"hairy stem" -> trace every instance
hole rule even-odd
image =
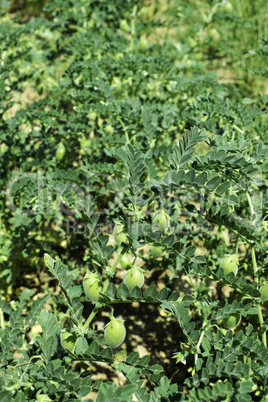
[[[195,365],[196,366],[198,358],[198,354],[200,351],[200,347],[204,336],[205,328],[207,324],[207,320],[205,319],[203,322],[202,329],[201,329],[202,331],[197,344],[196,346],[196,350],[197,352],[194,357]],[[192,373],[193,376],[195,373],[195,368],[194,366]]]
[[[133,8],[131,22],[131,50],[134,50],[134,44],[136,33],[136,16],[137,12],[137,8],[136,4]]]
[[[258,280],[257,271],[258,269],[256,260],[255,247],[253,244],[251,247],[252,265],[253,263],[254,278],[258,284]],[[262,314],[262,312],[260,304],[258,303],[257,305],[259,321],[260,323],[260,327],[262,327],[264,322]],[[247,196],[250,209],[250,213],[253,218],[254,212],[254,210],[251,198],[248,192],[247,195]],[[267,345],[266,330],[263,334],[262,332],[262,339],[265,346],[267,347]]]
[[[95,316],[98,311],[100,307],[96,306],[95,306],[85,323],[83,327],[83,331],[84,333],[87,329],[89,325]]]
[[[112,276],[113,275],[116,268],[116,267],[122,258],[124,254],[127,250],[129,248],[123,248],[120,253],[116,260],[110,269],[110,275],[106,278],[102,291],[102,293],[105,293],[108,287],[110,280],[110,276]]]

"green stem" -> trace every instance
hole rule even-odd
[[[112,307],[110,307],[111,311],[111,315],[110,317],[111,321],[113,319],[115,319],[114,316],[114,308]]]
[[[2,308],[0,308],[0,326],[3,330],[5,327],[4,320],[4,316]]]
[[[100,268],[102,265],[96,261],[92,259],[91,262],[94,264],[98,265]]]
[[[239,242],[239,238],[238,237],[236,244],[235,253],[237,256],[238,252]]]
[[[262,327],[264,322],[263,318],[260,304],[257,304],[258,314],[260,325],[260,327]],[[266,331],[262,333],[262,339],[265,346],[267,349],[267,344]]]
[[[140,220],[143,214],[148,208],[148,201],[146,204],[137,214],[138,221]]]
[[[84,333],[87,329],[89,325],[97,313],[100,307],[95,306],[93,310],[86,321],[82,329]],[[78,340],[78,338],[76,342],[75,341],[74,349],[75,351],[76,344]]]
[[[131,25],[131,50],[134,50],[134,43],[135,39],[136,31],[135,23],[137,10],[137,6],[135,5],[133,8],[132,14]]]
[[[240,129],[237,125],[233,125],[234,128],[241,133],[244,134],[244,131]]]
[[[196,347],[197,353],[196,353],[194,358],[195,362],[195,366],[196,366],[198,358],[198,353],[200,352],[200,348],[203,337],[204,337],[205,327],[207,325],[207,321],[206,318],[203,322],[202,329],[201,329],[202,331],[200,336]],[[192,373],[193,376],[195,373],[195,368],[194,366]]]
[[[252,201],[250,196],[248,192],[246,193],[247,195],[248,202],[249,204],[251,217],[252,216],[254,215],[254,211]]]
[[[106,278],[102,291],[102,293],[106,294],[105,293],[108,287],[110,281],[110,277],[113,275],[116,268],[116,267],[127,250],[129,248],[123,248],[120,253],[119,255],[110,269],[110,275]]]
[[[137,12],[137,7],[136,4],[133,8],[132,14],[131,25],[131,32],[132,38],[134,38],[136,33],[135,21]]]
[[[258,284],[257,270],[258,270],[257,266],[256,257],[255,251],[255,247],[252,246],[251,251],[252,258],[253,268],[254,274],[256,277],[255,279]]]
[[[258,278],[257,273],[258,269],[256,260],[255,247],[256,246],[252,246],[251,249],[252,262],[253,266],[254,276],[255,281],[258,283]],[[260,327],[262,327],[264,322],[263,318],[260,304],[258,303],[257,305],[259,321],[260,323]],[[247,193],[248,202],[249,204],[251,217],[253,217],[254,213],[254,210],[251,198],[248,192]],[[265,346],[266,348],[267,346],[267,344],[266,331],[262,333],[262,339]]]
[[[202,332],[199,339],[197,346],[197,354],[195,354],[195,364],[197,363],[198,355],[199,350],[200,352],[200,347],[202,340],[204,336],[204,331],[202,331]]]
[[[118,119],[123,127],[125,133],[126,139],[126,143],[130,144],[130,140],[128,135],[126,126],[125,125],[120,117],[118,117]]]

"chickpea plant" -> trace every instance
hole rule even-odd
[[[197,374],[203,370],[212,370],[214,377],[216,373],[212,366],[214,350],[217,350],[217,358],[222,367],[221,373],[216,376],[219,380],[224,376],[234,380],[232,370],[237,370],[235,361],[225,360],[224,356],[232,343],[240,342],[241,346],[253,341],[259,358],[264,353],[267,357],[267,342],[262,307],[265,300],[265,281],[259,288],[257,283],[250,284],[241,273],[241,256],[239,259],[239,242],[244,245],[247,238],[253,259],[253,273],[262,275],[256,266],[254,239],[259,237],[258,227],[254,228],[243,221],[232,221],[232,209],[226,211],[224,197],[219,196],[227,186],[214,176],[210,179],[202,173],[198,175],[176,171],[176,167],[184,165],[190,157],[182,159],[187,153],[188,144],[196,144],[201,140],[211,144],[204,131],[199,131],[195,127],[186,133],[178,148],[170,158],[171,163],[172,191],[169,181],[162,180],[158,186],[141,182],[146,163],[146,156],[128,144],[119,154],[127,167],[126,174],[129,184],[126,191],[133,195],[137,194],[139,187],[143,183],[143,192],[148,195],[145,203],[140,204],[137,196],[128,197],[124,207],[125,215],[129,214],[129,220],[114,223],[113,237],[115,241],[115,247],[108,245],[109,236],[95,233],[94,242],[89,238],[90,247],[96,251],[93,263],[95,271],[86,273],[83,280],[83,286],[87,301],[92,302],[92,311],[82,324],[82,306],[80,302],[73,309],[70,294],[80,294],[81,290],[79,286],[65,290],[63,284],[67,280],[60,273],[67,273],[58,260],[55,265],[50,256],[46,255],[46,263],[50,271],[58,278],[61,288],[66,294],[70,312],[70,321],[74,325],[67,331],[66,345],[62,339],[62,345],[72,357],[103,361],[112,363],[117,356],[111,351],[124,346],[124,341],[128,334],[128,329],[124,322],[124,317],[114,318],[114,307],[119,304],[134,301],[141,303],[156,303],[176,320],[184,334],[187,343],[174,356],[178,364],[182,364],[193,356],[193,375],[184,382],[191,390],[191,394],[196,401],[200,396],[200,379],[196,386]],[[154,210],[158,204],[160,194],[164,194],[167,201],[170,192],[180,188],[183,181],[188,192],[191,185],[212,194],[216,188],[219,206],[222,210],[225,225],[232,229],[237,237],[235,248],[233,254],[226,254],[219,259],[215,268],[210,267],[202,255],[196,255],[197,246],[191,243],[180,242],[177,227],[173,223],[179,216],[176,211],[169,215],[166,200],[159,212]],[[183,296],[172,286],[172,280],[180,277],[178,268],[173,270],[169,286],[158,292],[154,284],[146,284],[145,290],[146,258],[141,266],[137,265],[138,249],[147,244],[153,245],[148,257],[164,260],[178,258],[188,275],[204,280],[215,280],[220,286],[227,285],[237,294],[246,295],[241,298],[221,301],[199,298],[199,282],[192,282],[193,291]],[[102,334],[94,331],[94,316],[105,307],[110,309],[110,320],[106,325]],[[134,360],[140,369],[134,372],[142,377],[147,370],[151,371],[155,381],[161,382],[161,369],[159,365],[142,366],[137,355]],[[131,384],[136,386],[134,393],[137,397],[141,391],[135,381],[130,379],[129,364],[132,359],[131,355],[116,365],[117,369],[121,370]],[[236,393],[242,385],[238,382],[233,383],[232,387],[218,381],[217,386],[226,398]],[[257,381],[254,373],[249,374],[247,362],[238,372],[250,386],[250,394]],[[223,224],[222,218],[207,200],[205,219],[216,221],[219,225]],[[253,331],[253,324],[249,323],[245,332],[241,329],[248,317],[258,317],[260,327],[260,331]],[[84,213],[88,221],[92,229],[101,216],[92,209],[90,215],[84,209]],[[117,287],[114,280],[121,265],[126,271],[123,280]],[[250,347],[239,353],[245,361],[253,355]],[[189,309],[204,321],[199,328],[189,313]],[[174,383],[170,394],[177,398],[184,398]],[[145,206],[152,209],[151,225],[146,222]],[[250,216],[254,213],[250,195],[247,191],[245,195],[249,206]],[[113,252],[117,251],[115,261],[110,263]],[[211,392],[205,383],[204,392]],[[131,251],[133,263],[127,254]],[[264,385],[259,394],[265,391]],[[239,232],[239,224],[243,231]],[[83,208],[87,205],[82,203]]]
[[[267,48],[263,27],[263,0],[246,1],[242,7],[235,1],[161,2],[57,0],[18,2],[3,2],[0,12],[1,57],[0,184],[0,401],[28,402],[45,401],[149,402],[268,401],[268,360],[267,341],[268,319],[268,183],[267,96],[263,94]],[[211,73],[220,65],[228,66],[223,79]]]

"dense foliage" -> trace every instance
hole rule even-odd
[[[1,57],[0,126],[0,267],[1,289],[0,314],[0,401],[69,401],[82,400],[102,402],[155,401],[267,401],[268,387],[267,315],[268,229],[268,150],[267,117],[268,97],[265,93],[267,42],[264,20],[265,2],[202,0],[198,1],[70,0],[44,1],[29,0],[24,2],[3,2],[0,14]],[[100,363],[118,376],[115,381],[93,374],[95,365]],[[145,312],[156,331],[148,341]],[[163,354],[154,354],[154,350],[165,347]],[[138,347],[138,336],[145,349]]]

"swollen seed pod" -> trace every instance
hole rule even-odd
[[[115,239],[118,243],[122,242],[126,243],[127,241],[127,237],[124,226],[121,224],[119,223],[115,225],[113,233]]]
[[[236,275],[238,271],[238,258],[236,254],[232,254],[234,255],[229,255],[223,258],[220,264],[220,267],[224,270],[224,274],[227,275],[231,272],[233,272],[235,276]]]
[[[58,145],[56,152],[56,157],[58,161],[60,161],[64,158],[66,151],[66,149],[63,143],[61,141]]]
[[[127,272],[123,280],[123,282],[127,287],[130,293],[134,288],[136,286],[140,288],[143,286],[144,282],[144,277],[143,270],[135,265],[133,265],[131,269]]]
[[[227,317],[223,319],[223,324],[226,329],[231,329],[235,328],[239,324],[241,320],[241,316],[240,313],[236,312],[236,313],[231,314]]]
[[[120,27],[123,32],[128,33],[130,29],[128,22],[125,20],[120,20],[120,24],[119,22]]]
[[[146,49],[148,46],[148,40],[146,38],[142,37],[141,36],[139,43],[139,50],[142,51],[146,50]]]
[[[69,332],[65,329],[64,328],[61,332],[60,336],[61,344],[63,348],[68,350],[72,352],[76,341],[77,339],[77,337],[73,334]]]
[[[110,125],[112,124],[108,124],[105,128],[105,132],[108,134],[113,134],[114,128]]]
[[[229,13],[232,12],[233,8],[232,4],[230,3],[232,2],[226,1],[223,7],[225,12]]]
[[[150,253],[153,257],[157,258],[161,256],[163,254],[164,250],[162,247],[158,246],[153,246],[150,251]]]
[[[87,297],[90,301],[98,301],[101,297],[100,293],[102,290],[102,285],[98,278],[98,275],[94,273],[87,273],[84,278],[83,283],[83,285],[84,291]]]
[[[163,230],[169,227],[170,223],[170,219],[168,215],[167,215],[163,209],[162,209],[158,215],[155,218],[154,222],[158,229]]]
[[[121,345],[125,338],[126,334],[126,330],[122,320],[116,319],[112,317],[110,322],[106,325],[104,333],[104,337],[106,344],[112,348],[116,348]]]
[[[261,298],[263,302],[264,302],[268,300],[268,282],[265,283],[261,286],[259,290],[261,294]]]
[[[128,255],[126,254],[124,254],[121,259],[120,262],[120,264],[122,268],[128,270],[126,269],[130,269],[132,265],[131,262],[131,261]]]

